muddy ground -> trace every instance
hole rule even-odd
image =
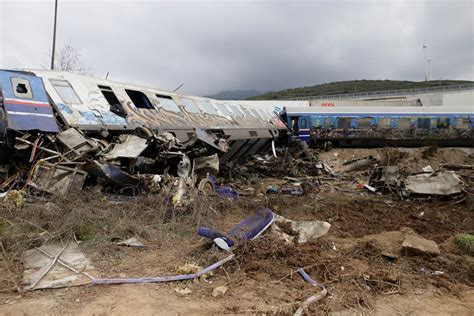
[[[287,196],[263,193],[268,185],[281,183],[281,179],[253,177],[246,185],[255,189],[235,202],[215,196],[197,196],[189,209],[171,212],[167,197],[145,196],[132,197],[110,196],[88,191],[66,199],[53,199],[45,197],[28,198],[24,206],[16,208],[2,206],[0,231],[4,247],[0,280],[0,314],[9,315],[62,314],[96,315],[111,314],[123,315],[232,314],[292,314],[307,297],[315,293],[315,288],[304,281],[295,271],[303,266],[313,279],[326,286],[329,295],[308,307],[307,315],[364,313],[382,315],[431,314],[472,315],[474,308],[474,258],[463,253],[454,242],[454,235],[461,233],[474,233],[474,208],[471,177],[465,174],[468,197],[464,202],[456,204],[449,200],[411,199],[402,201],[395,196],[374,194],[358,187],[357,182],[367,180],[370,169],[334,177],[320,176],[320,185],[315,191],[304,196]],[[323,220],[333,225],[325,236],[302,245],[289,245],[269,234],[248,242],[239,243],[233,250],[237,257],[203,280],[156,284],[83,286],[70,288],[29,292],[17,291],[21,284],[21,252],[51,239],[64,238],[71,231],[75,233],[85,254],[92,260],[99,273],[98,277],[142,277],[175,274],[178,268],[188,262],[205,266],[227,256],[194,233],[199,225],[206,225],[226,231],[243,218],[252,214],[257,206],[265,206],[288,218],[298,220]],[[387,149],[338,149],[322,153],[320,157],[336,171],[343,170],[342,161],[370,154],[399,165],[404,172],[417,172],[429,163],[435,169],[444,163],[459,164],[474,164],[472,149],[392,149],[387,156]],[[399,249],[406,235],[417,235],[434,241],[440,246],[441,256],[406,256]],[[135,235],[146,245],[145,249],[118,247],[114,241]],[[222,285],[229,288],[224,296],[212,297],[213,289]],[[189,294],[179,294],[185,288]]]

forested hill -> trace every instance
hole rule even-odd
[[[378,91],[400,89],[422,88],[454,85],[474,83],[474,81],[446,80],[424,81],[419,82],[411,81],[379,80],[354,80],[352,81],[343,81],[330,83],[326,83],[312,86],[301,87],[266,93],[261,95],[249,98],[251,100],[258,100],[279,99],[300,97],[324,95],[365,92],[372,91]]]

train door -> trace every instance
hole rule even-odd
[[[7,71],[0,71],[0,84],[3,101],[0,105],[3,107],[6,123],[6,128],[19,131],[36,130],[47,132],[59,132],[59,130],[54,114],[44,87],[42,79],[33,75],[21,72]]]

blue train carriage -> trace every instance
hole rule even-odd
[[[370,107],[318,108],[293,108],[287,109],[287,116],[288,126],[294,131],[295,137],[306,142],[313,147],[330,146],[348,147],[411,146],[436,145],[441,146],[473,146],[473,136],[474,118],[473,107],[443,107],[398,107],[394,108]]]

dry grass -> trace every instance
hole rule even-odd
[[[47,203],[42,197],[36,197],[31,201],[19,207],[13,204],[0,204],[0,250],[2,263],[0,267],[3,276],[0,280],[0,290],[19,290],[22,270],[21,258],[24,251],[51,241],[61,241],[74,236],[85,249],[103,248],[105,244],[135,236],[145,241],[162,242],[172,239],[188,237],[196,231],[197,227],[205,222],[212,224],[217,215],[229,207],[229,203],[221,199],[190,193],[188,206],[177,210],[171,202],[171,195],[165,193],[144,195],[130,197],[101,195],[94,192],[81,191],[75,196],[49,198]]]

